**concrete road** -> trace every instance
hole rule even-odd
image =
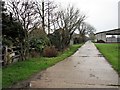
[[[30,81],[30,84],[31,88],[117,88],[118,82],[118,74],[113,69],[109,63],[105,59],[96,48],[94,44],[92,42],[88,41],[80,48],[79,49],[75,54],[65,60],[60,62],[44,71],[38,74],[34,79]]]

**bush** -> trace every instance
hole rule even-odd
[[[31,50],[30,53],[30,54],[32,58],[35,57],[39,57],[40,56],[40,52],[39,52],[35,50]]]
[[[33,37],[35,38],[31,38],[29,43],[31,48],[35,48],[36,51],[40,53],[42,53],[44,48],[48,43],[49,41],[47,37],[42,38],[38,37]]]
[[[97,43],[104,43],[106,42],[102,40],[98,40]]]
[[[43,55],[46,57],[56,57],[58,52],[57,53],[57,49],[53,46],[49,46],[45,47],[43,51]]]
[[[62,36],[60,35],[60,31],[59,30],[55,30],[54,33],[50,34],[48,34],[49,39],[52,45],[54,45],[56,49],[57,48],[59,50],[63,49],[62,48],[62,41],[61,40]]]

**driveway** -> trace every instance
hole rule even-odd
[[[96,48],[94,44],[92,42],[88,41],[80,48],[78,50],[75,54],[68,58],[63,61],[60,62],[44,71],[40,73],[31,80],[30,83],[31,88],[117,88],[118,82],[118,75],[107,61]]]

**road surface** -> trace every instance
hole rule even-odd
[[[118,75],[107,61],[100,53],[96,48],[94,44],[92,42],[88,41],[80,48],[79,49],[75,54],[68,58],[63,61],[60,62],[44,71],[40,73],[36,76],[30,82],[30,87],[33,88],[117,88],[118,82]]]

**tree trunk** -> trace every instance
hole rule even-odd
[[[48,2],[48,34],[50,34],[50,16],[49,5],[49,0]]]
[[[42,1],[42,27],[45,34],[45,28],[44,15],[44,1]]]
[[[25,60],[24,52],[24,48],[23,43],[20,43],[20,49],[21,47],[20,56],[20,60],[23,60],[21,61]]]

